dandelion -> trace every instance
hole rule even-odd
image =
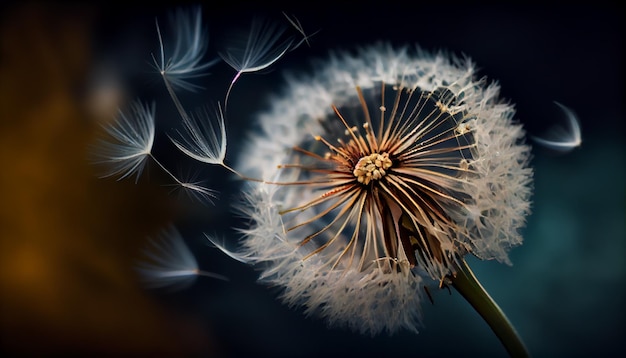
[[[508,249],[522,243],[520,231],[530,210],[532,171],[529,167],[530,147],[525,144],[525,131],[514,119],[514,106],[499,98],[499,85],[477,77],[473,62],[439,53],[431,54],[419,49],[378,44],[354,52],[335,52],[312,76],[290,76],[284,95],[273,100],[271,109],[260,117],[260,135],[254,135],[237,166],[246,175],[263,177],[263,183],[251,183],[240,208],[243,215],[252,218],[253,226],[242,229],[244,236],[236,257],[261,268],[260,281],[283,288],[281,299],[290,306],[302,306],[308,314],[320,315],[331,325],[344,326],[365,334],[392,333],[402,328],[417,332],[420,326],[421,306],[430,283],[457,288],[489,323],[511,353],[524,355],[526,351],[510,323],[478,283],[463,259],[468,254],[509,264]]]
[[[531,137],[534,141],[543,146],[552,150],[560,152],[567,152],[579,147],[582,143],[582,138],[579,120],[575,113],[569,108],[556,101],[554,103],[563,111],[566,116],[567,122],[567,127],[557,126],[550,129],[544,138],[533,136]]]
[[[94,162],[110,164],[107,170],[102,177],[119,176],[119,180],[136,174],[137,181],[144,168],[147,160],[151,153],[154,142],[155,130],[154,116],[155,112],[155,103],[146,104],[136,101],[130,105],[130,114],[119,109],[117,121],[113,124],[105,126],[105,130],[112,140],[101,140],[94,152]]]
[[[215,205],[215,199],[217,199],[219,195],[218,191],[207,188],[206,183],[207,181],[203,175],[203,171],[199,168],[179,168],[176,177],[179,181],[172,184],[164,184],[164,186],[171,186],[170,194],[177,194],[178,198],[190,199],[207,206],[211,205]]]
[[[143,252],[145,256],[143,260],[138,262],[135,268],[141,279],[147,288],[168,288],[172,290],[179,290],[188,287],[193,284],[198,276],[204,276],[224,280],[228,280],[226,277],[199,269],[196,259],[182,237],[177,229],[173,226],[165,229],[154,239],[149,240],[148,245]]]
[[[237,72],[231,82],[226,94],[225,105],[227,105],[230,92],[235,83],[243,73],[248,73],[257,72],[267,68],[280,59],[291,47],[293,39],[284,37],[285,28],[276,23],[257,18],[254,18],[248,31],[242,32],[234,32],[228,41],[228,46],[219,53],[220,57]]]
[[[156,26],[159,43],[159,55],[158,59],[153,55],[154,66],[162,76],[166,84],[170,90],[177,88],[190,91],[194,91],[202,87],[190,82],[190,79],[206,75],[206,70],[217,62],[217,58],[209,61],[204,59],[208,46],[207,35],[202,23],[201,9],[199,7],[189,10],[184,10],[180,9],[176,12],[171,14],[170,19],[175,35],[175,42],[174,50],[166,54],[166,50],[160,28],[157,21]]]
[[[182,139],[178,140],[174,138],[170,137],[172,141],[179,150],[188,156],[202,162],[209,164],[223,164],[225,158],[227,145],[226,140],[226,132],[223,113],[219,104],[217,109],[213,111],[205,110],[198,112],[197,118],[186,118],[182,121],[185,127],[185,132],[177,132]]]
[[[233,249],[209,235],[208,242],[234,259],[260,268],[259,281],[282,288],[281,298],[287,305],[302,307],[308,315],[318,315],[334,326],[342,326],[366,334],[393,333],[403,328],[417,333],[421,325],[421,306],[427,297],[433,301],[428,286],[453,287],[479,312],[513,356],[526,356],[526,349],[510,322],[476,279],[464,258],[468,255],[509,264],[508,250],[522,243],[521,231],[530,212],[533,170],[529,167],[530,153],[521,124],[514,120],[514,106],[500,98],[499,85],[477,76],[473,61],[442,53],[430,53],[417,47],[395,47],[381,43],[352,51],[333,52],[325,63],[319,62],[314,75],[289,75],[284,95],[274,98],[268,112],[259,115],[258,130],[240,155],[236,166],[226,165],[226,125],[222,107],[189,117],[174,89],[196,89],[187,81],[210,66],[201,62],[205,50],[199,10],[194,17],[179,16],[178,42],[173,55],[167,61],[159,27],[160,61],[154,60],[185,127],[169,140],[185,155],[206,164],[222,166],[248,183],[238,210],[252,225],[240,228],[243,237],[240,248]],[[152,159],[182,187],[205,197],[214,194],[194,181],[179,181],[151,154],[154,137],[154,107],[135,105],[133,117],[124,114],[108,131],[117,142],[103,144],[104,161],[113,164],[110,175],[139,176],[148,157]],[[237,72],[226,90],[224,113],[232,87],[242,74],[266,69],[308,38],[297,18],[283,14],[304,39],[296,44],[284,34],[284,27],[256,20],[244,37],[236,38],[218,55]],[[139,268],[145,280],[154,286],[188,286],[197,275],[203,274],[177,231],[166,231],[147,254],[150,260]]]

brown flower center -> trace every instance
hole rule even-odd
[[[360,158],[353,171],[354,176],[357,178],[358,182],[367,185],[373,180],[379,180],[385,175],[387,170],[392,166],[392,162],[387,152],[381,153],[373,153]]]

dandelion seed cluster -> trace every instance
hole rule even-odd
[[[260,281],[282,288],[282,298],[288,305],[303,307],[307,313],[324,317],[331,325],[345,326],[368,335],[404,329],[417,331],[426,284],[448,285],[455,278],[466,254],[508,263],[507,250],[523,242],[519,232],[530,210],[532,171],[529,165],[530,152],[522,126],[514,121],[514,106],[499,98],[499,85],[477,77],[473,62],[441,53],[431,54],[416,47],[396,47],[380,43],[351,52],[333,52],[327,60],[316,62],[313,75],[295,74],[288,76],[285,91],[272,99],[270,109],[258,117],[258,128],[240,154],[235,169],[227,163],[227,112],[231,90],[242,74],[263,70],[309,39],[297,19],[284,15],[304,38],[300,42],[285,34],[284,28],[254,21],[249,33],[218,54],[236,73],[226,91],[224,102],[195,116],[189,115],[177,93],[201,89],[190,80],[203,75],[216,61],[205,62],[206,38],[199,9],[175,13],[173,30],[176,43],[171,54],[156,23],[160,52],[152,58],[184,126],[169,139],[180,152],[202,163],[224,168],[248,182],[238,209],[252,224],[244,228],[241,248],[232,251],[210,235],[206,238],[232,258],[261,268]],[[176,177],[152,153],[155,135],[155,106],[137,102],[106,130],[111,138],[99,143],[96,162],[109,165],[104,176],[139,177],[148,159],[157,164],[180,188],[212,204],[216,193],[194,181]],[[146,253],[151,262],[143,262],[138,271],[151,286],[183,286],[192,282],[196,275],[224,278],[201,270],[177,231],[170,229]]]
[[[240,210],[253,220],[253,226],[244,230],[243,245],[237,256],[261,268],[261,281],[282,287],[282,299],[291,306],[303,306],[307,313],[323,316],[331,325],[345,326],[363,333],[394,332],[402,328],[417,331],[425,284],[441,281],[455,273],[455,262],[467,254],[508,263],[507,249],[522,243],[519,231],[530,211],[532,171],[529,165],[530,152],[522,126],[513,120],[515,107],[499,98],[499,85],[477,77],[473,62],[439,53],[432,54],[415,47],[396,48],[386,44],[377,44],[350,52],[335,52],[326,61],[318,62],[313,75],[290,75],[283,94],[272,99],[270,110],[259,117],[260,133],[255,134],[239,159],[238,170],[249,175],[263,176],[265,183],[250,185]]]

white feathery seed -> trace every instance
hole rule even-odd
[[[136,173],[136,181],[139,178],[151,153],[154,142],[155,132],[155,103],[145,104],[139,101],[132,102],[128,111],[118,110],[118,116],[114,122],[105,124],[105,130],[110,138],[100,140],[93,152],[95,164],[106,164],[106,169],[102,177],[118,176],[119,181]]]
[[[200,270],[196,259],[180,234],[180,233],[175,227],[171,226],[162,231],[158,236],[149,240],[148,244],[144,250],[145,258],[137,263],[135,268],[145,286],[152,289],[159,288],[166,288],[172,290],[178,290],[186,288],[193,284],[198,276],[204,276],[224,280],[228,280],[226,277],[213,273]]]
[[[160,28],[157,21],[156,26],[159,43],[159,56],[158,60],[153,54],[153,65],[159,72],[174,88],[192,91],[203,88],[189,81],[191,79],[206,75],[206,70],[218,62],[218,58],[206,61],[205,57],[208,47],[208,38],[206,30],[203,26],[202,21],[202,13],[200,7],[187,10],[179,9],[170,15],[170,22],[172,25],[174,35],[172,41],[175,45],[173,51],[168,52],[162,36]]]

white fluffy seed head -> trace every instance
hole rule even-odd
[[[363,333],[394,332],[400,328],[417,331],[424,282],[443,279],[454,272],[454,261],[469,253],[484,259],[494,259],[508,263],[508,249],[523,242],[519,232],[530,210],[532,171],[528,166],[530,149],[524,142],[524,131],[513,119],[514,107],[498,98],[499,86],[476,78],[472,61],[450,57],[444,54],[430,54],[419,49],[379,44],[358,49],[355,53],[334,52],[326,62],[320,62],[313,76],[289,75],[287,88],[281,97],[274,97],[270,110],[260,116],[261,133],[252,139],[239,161],[239,171],[284,184],[262,184],[251,186],[242,207],[243,213],[253,219],[254,225],[244,231],[243,248],[239,255],[262,269],[261,280],[284,288],[282,297],[287,304],[304,306],[307,312],[325,317],[329,323],[346,326]]]

